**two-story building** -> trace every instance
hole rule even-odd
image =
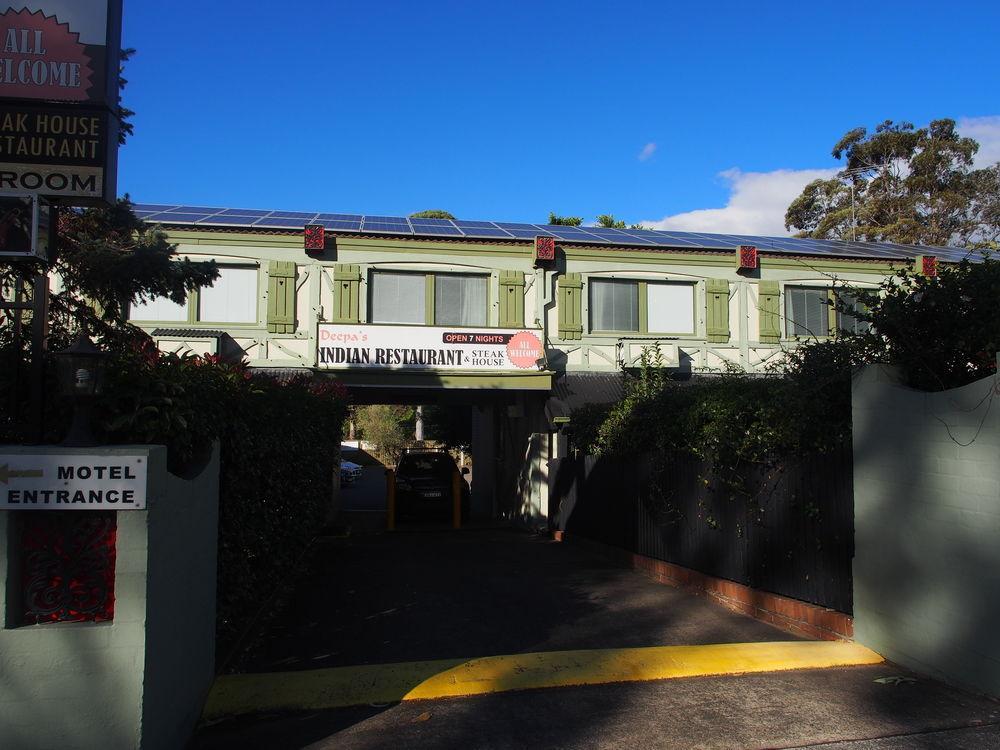
[[[731,365],[757,373],[804,337],[824,337],[859,323],[829,303],[836,288],[874,288],[899,265],[916,258],[930,273],[937,261],[956,262],[964,251],[888,244],[472,221],[139,204],[135,212],[147,222],[163,226],[183,257],[217,260],[222,274],[213,286],[196,291],[183,306],[164,299],[133,307],[130,317],[168,351],[244,355],[254,367],[280,375],[297,370],[344,381],[358,403],[469,403],[475,405],[473,514],[538,522],[548,516],[548,460],[559,450],[558,427],[578,404],[621,396],[621,368],[635,365],[645,347],[657,346],[664,364],[680,375],[714,372]]]

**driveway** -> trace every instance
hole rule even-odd
[[[566,653],[634,654],[650,647],[732,648],[725,643],[777,649],[814,646],[772,627],[722,608],[703,597],[658,584],[636,572],[618,567],[580,547],[505,529],[454,532],[401,532],[325,540],[315,548],[311,567],[287,609],[268,629],[252,656],[241,665],[250,683],[267,686],[273,696],[289,685],[282,707],[294,706],[297,695],[308,710],[287,712],[262,703],[264,714],[221,721],[201,730],[196,748],[261,747],[484,747],[793,747],[842,740],[865,741],[892,736],[923,737],[945,729],[946,742],[976,741],[968,747],[1000,747],[994,730],[1000,716],[997,705],[884,664],[850,667],[630,682],[550,688],[434,700],[418,700],[315,709],[310,685],[323,692],[323,679],[350,673],[352,682],[366,682],[373,669],[394,670],[433,660],[474,660],[498,656],[515,662],[555,659],[559,670]]]

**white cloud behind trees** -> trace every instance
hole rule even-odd
[[[832,178],[840,169],[835,167],[797,170],[782,169],[766,172],[744,172],[738,168],[732,168],[719,173],[719,177],[728,182],[729,194],[725,207],[700,209],[669,215],[659,219],[642,220],[643,225],[654,229],[770,236],[786,236],[791,233],[784,227],[784,214],[789,205],[810,181]],[[1000,116],[958,119],[957,128],[961,135],[971,137],[981,144],[975,159],[974,168],[981,168],[1000,161]]]

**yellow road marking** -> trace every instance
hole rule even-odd
[[[859,644],[821,641],[799,641],[542,652],[477,658],[396,663],[288,672],[227,675],[217,678],[206,703],[202,718],[211,719],[263,711],[288,710],[310,710],[402,701],[466,696],[526,689],[830,667],[882,663],[882,657]]]

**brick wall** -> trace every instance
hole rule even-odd
[[[1000,395],[993,377],[950,391],[926,394],[897,386],[890,369],[870,366],[856,377],[853,396],[855,497],[854,622],[856,639],[892,660],[984,692],[1000,696],[1000,640],[996,636],[996,623],[1000,614]]]

